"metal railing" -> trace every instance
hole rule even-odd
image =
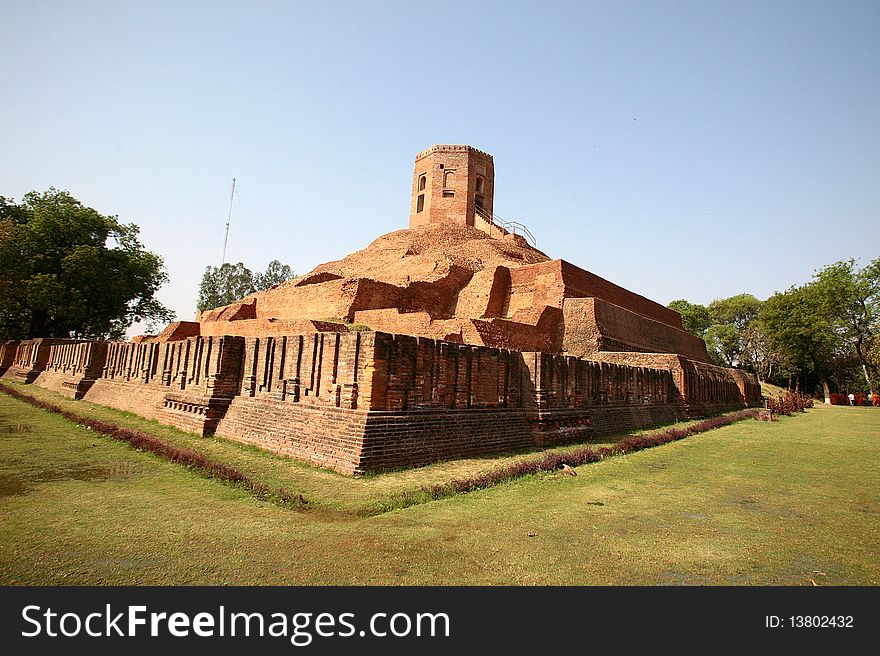
[[[494,213],[490,213],[483,208],[479,207],[475,207],[475,214],[489,224],[497,227],[507,234],[518,234],[524,237],[531,246],[536,247],[536,239],[525,225],[519,222],[506,220]]]

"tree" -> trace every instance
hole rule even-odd
[[[51,188],[43,193],[31,192],[24,196],[21,205],[0,196],[0,338],[64,337],[119,338],[134,321],[146,321],[150,327],[173,320],[174,315],[155,298],[156,291],[168,280],[161,257],[145,249],[138,240],[139,228],[133,224],[122,224],[116,216],[105,216],[86,206],[66,192]]]
[[[295,275],[290,266],[282,263],[276,259],[270,262],[266,270],[262,275],[258,273],[254,275],[254,286],[257,291],[265,291],[290,279]]]
[[[200,311],[228,305],[247,296],[255,291],[254,278],[253,273],[242,263],[233,264],[226,263],[218,267],[207,266],[200,283],[197,304]]]
[[[817,375],[822,386],[826,402],[830,402],[830,380],[835,372],[842,369],[846,359],[846,350],[841,345],[826,314],[822,310],[822,300],[814,285],[808,284],[801,287],[794,287],[783,293],[774,294],[762,306],[759,319],[761,325],[774,347],[788,358],[795,367],[807,366]]]
[[[698,337],[703,338],[707,330],[712,322],[707,308],[703,305],[691,303],[683,299],[671,301],[668,305],[669,308],[674,310],[681,315],[684,330],[689,333]]]
[[[730,367],[748,367],[749,362],[746,353],[746,340],[744,332],[751,323],[757,318],[762,302],[750,294],[741,294],[713,301],[707,308],[711,324],[707,330],[705,336],[710,353],[719,364]]]
[[[880,327],[880,257],[861,270],[857,269],[855,260],[841,261],[825,267],[816,273],[812,285],[818,298],[819,308],[833,331],[845,342],[851,346],[858,361],[869,389],[874,392],[880,363],[873,352],[872,345]]]
[[[740,364],[743,347],[740,333],[733,324],[712,324],[706,332],[705,339],[708,351],[717,364],[726,367],[735,367]]]
[[[741,332],[742,347],[741,356],[745,368],[756,374],[760,381],[769,381],[788,375],[789,379],[794,372],[789,359],[780,351],[774,347],[772,341],[759,320],[752,320]]]
[[[294,274],[290,267],[276,259],[270,262],[265,272],[255,274],[241,262],[233,265],[227,263],[217,267],[208,266],[203,275],[199,288],[197,306],[199,311],[225,306],[237,301],[255,292],[267,290],[292,278]]]
[[[726,324],[734,326],[739,332],[758,316],[762,302],[750,294],[740,294],[728,298],[715,300],[707,308],[712,324]]]

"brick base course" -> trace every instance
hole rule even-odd
[[[217,436],[249,444],[349,474],[364,471],[361,464],[361,449],[368,413],[344,408],[324,408],[292,403],[266,398],[254,398],[239,396],[234,398],[216,430]]]
[[[754,403],[758,386],[754,376],[688,360],[682,356],[633,353],[603,354],[603,363],[562,355],[456,344],[426,338],[370,332],[330,332],[259,338],[199,336],[169,342],[111,343],[68,340],[33,340],[19,343],[4,376],[32,382],[201,435],[215,434],[347,473],[364,473],[419,466],[442,460],[581,441],[592,435],[646,427]],[[9,363],[12,344],[1,355]]]
[[[685,418],[684,408],[676,404],[665,404],[663,405],[622,406],[609,406],[595,409],[592,415],[593,425],[597,434],[606,434],[650,427],[674,422]]]

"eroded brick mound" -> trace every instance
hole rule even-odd
[[[520,351],[568,352],[585,358],[598,351],[640,351],[677,353],[708,362],[704,342],[682,331],[680,315],[670,309],[564,261],[551,259],[516,235],[492,236],[459,222],[410,228],[383,235],[365,248],[336,261],[323,264],[302,276],[224,307],[207,310],[198,317],[200,334],[253,336],[291,334],[313,330],[343,331],[355,323],[375,330]]]
[[[346,323],[366,324],[373,328],[463,342],[533,349],[553,349],[555,341],[546,330],[539,334],[537,328],[545,314],[546,302],[510,322],[504,318],[509,309],[511,269],[549,261],[548,257],[515,236],[496,238],[465,225],[439,225],[396,231],[382,236],[363,249],[338,260],[320,265],[310,272],[267,291],[252,295],[231,305],[204,311],[198,318],[202,334],[272,334],[301,321],[332,322],[336,331]]]
[[[514,267],[550,260],[547,255],[527,245],[522,245],[511,239],[497,239],[468,226],[454,224],[395,231],[379,237],[367,247],[340,260],[319,265],[303,279],[323,274],[348,278],[367,278],[401,286],[413,281],[434,281],[445,271],[454,266],[472,273],[500,266]]]

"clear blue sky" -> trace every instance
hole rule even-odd
[[[0,149],[0,194],[18,199],[28,190],[66,189],[86,204],[141,226],[143,243],[163,256],[172,280],[159,295],[183,320],[192,318],[199,278],[207,265],[220,262],[231,178],[238,179],[228,258],[259,270],[276,257],[302,273],[407,225],[413,157],[434,143],[468,143],[495,155],[497,213],[529,225],[541,249],[663,303],[680,298],[702,303],[746,291],[761,298],[809,279],[815,268],[851,256],[866,262],[880,254],[880,2],[306,2],[57,2],[4,0],[0,47]]]

